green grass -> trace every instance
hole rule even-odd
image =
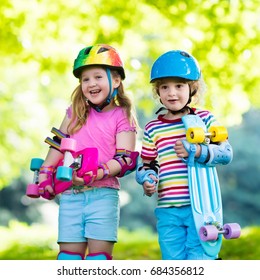
[[[247,227],[242,229],[242,233],[239,239],[225,240],[224,238],[222,249],[220,255],[223,259],[230,260],[260,260],[260,227],[254,226],[250,227]]]
[[[114,259],[119,260],[160,260],[161,258],[159,246],[157,240],[157,235],[153,233],[148,229],[146,228],[142,229],[137,230],[139,231],[130,232],[121,228],[119,231],[119,242],[115,245],[113,255]]]
[[[58,246],[56,242],[56,231],[45,226],[39,225],[30,226],[14,222],[11,222],[9,227],[0,227],[0,234],[1,238],[0,247],[0,260],[55,260],[58,252]],[[160,251],[157,240],[157,235],[153,233],[148,229],[144,228],[133,232],[130,232],[124,229],[119,229],[119,241],[115,246],[113,256],[115,260],[160,260],[161,258]],[[227,240],[223,239],[223,245],[220,253],[220,257],[225,260],[260,260],[260,227],[248,227],[243,229],[240,239]]]
[[[40,225],[28,226],[28,225],[15,222],[11,222],[8,227],[0,227],[0,234],[1,238],[0,249],[0,259],[11,260],[48,260],[55,259],[57,254],[58,246],[56,243],[56,237],[54,232],[49,228],[45,226]]]

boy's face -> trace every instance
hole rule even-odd
[[[186,106],[189,99],[190,92],[190,88],[187,82],[179,81],[169,78],[165,78],[167,79],[163,79],[158,88],[160,99],[164,106],[169,110],[173,111],[177,111],[181,109],[185,106]]]

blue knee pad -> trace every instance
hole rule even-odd
[[[84,256],[79,253],[75,252],[65,251],[60,251],[57,257],[57,260],[83,260],[84,258]]]
[[[85,259],[88,260],[112,260],[112,256],[105,252],[99,252],[95,253],[92,253],[87,255]]]

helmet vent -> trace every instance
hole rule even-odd
[[[191,56],[189,54],[183,51],[180,52],[181,55],[189,58]]]
[[[110,50],[108,48],[102,47],[98,50],[97,54],[98,53],[100,53]]]
[[[89,47],[85,49],[84,55],[90,54],[89,53],[92,48],[93,47]]]

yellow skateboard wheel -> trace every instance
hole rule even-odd
[[[228,134],[227,129],[223,126],[213,126],[209,128],[210,138],[212,142],[222,142],[226,140],[228,136]]]
[[[190,143],[203,143],[205,138],[205,133],[203,129],[204,128],[198,127],[194,127],[196,128],[188,128],[186,134],[187,141]]]

